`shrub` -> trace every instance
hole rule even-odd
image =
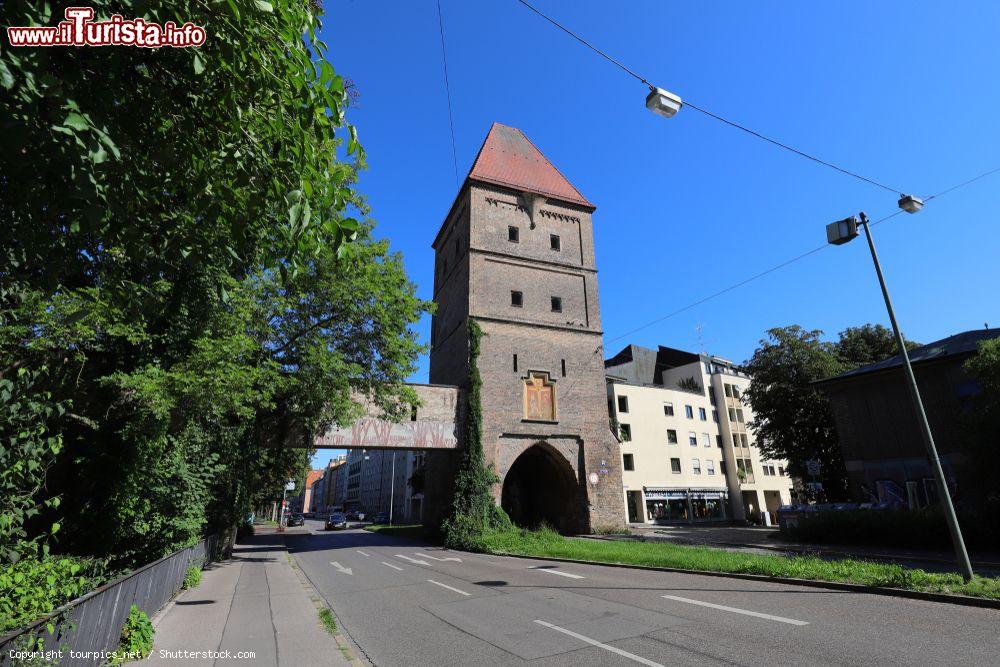
[[[82,559],[67,557],[53,557],[42,559],[27,557],[13,563],[0,566],[0,632],[16,629],[50,613],[59,606],[86,593],[94,584],[85,573],[90,563]]]
[[[594,535],[630,535],[631,532],[626,526],[604,525],[602,526],[595,526],[592,531]]]
[[[483,540],[485,534],[492,531],[510,529],[512,525],[508,515],[496,504],[491,489],[500,481],[493,468],[485,463],[482,439],[481,380],[478,364],[482,331],[478,324],[470,318],[468,324],[470,347],[468,407],[466,418],[465,450],[455,480],[455,489],[451,515],[442,526],[445,545],[450,548],[482,552],[486,548]]]
[[[184,578],[182,586],[183,589],[189,589],[198,586],[201,580],[201,568],[197,565],[190,565],[187,569]]]
[[[133,660],[144,658],[152,652],[154,629],[146,613],[133,604],[130,609],[129,615],[122,630],[120,645],[111,658],[110,664],[116,665]]]

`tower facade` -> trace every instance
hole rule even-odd
[[[482,378],[482,407],[485,455],[501,479],[495,497],[516,522],[527,526],[545,522],[568,533],[624,523],[620,458],[617,441],[609,428],[592,224],[593,206],[518,129],[494,123],[471,170],[434,241],[435,257],[434,300],[438,307],[432,323],[430,370],[431,383],[463,385],[467,382],[469,345],[467,319],[472,316],[483,330],[479,368]]]

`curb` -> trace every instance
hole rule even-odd
[[[982,608],[1000,609],[1000,599],[986,598],[873,586],[858,584],[762,575],[694,570],[677,568],[616,563],[542,556],[531,556],[509,553],[495,552],[494,555],[530,560],[540,560],[627,569],[636,569],[726,578],[795,585],[809,587],[904,598]]]
[[[362,667],[372,664],[367,655],[350,634],[333,606],[321,592],[317,589],[312,581],[305,572],[298,564],[288,546],[285,536],[282,536],[282,542],[285,547],[285,555],[290,561],[289,565],[296,575],[300,583],[318,611],[322,609],[329,609],[337,624],[337,632],[332,637],[340,650],[353,666]]]

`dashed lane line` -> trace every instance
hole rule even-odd
[[[664,665],[660,664],[610,645],[606,644],[559,626],[547,622],[543,620],[535,619],[535,623],[573,637],[589,644],[619,655],[649,667],[664,667]]]
[[[584,576],[554,569],[550,566],[530,566],[527,568],[570,578],[579,579],[585,578]]]
[[[683,597],[670,595],[663,595],[662,597],[668,599],[706,607],[731,612],[789,624],[799,626],[809,625],[808,622],[752,611],[726,606]]]
[[[464,596],[469,596],[472,594],[453,587],[434,580],[428,579],[427,581],[431,583],[444,588],[460,594]]]

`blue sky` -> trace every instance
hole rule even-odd
[[[790,154],[686,108],[669,121],[644,110],[645,87],[512,0],[442,0],[460,179],[464,178],[493,120],[521,128],[597,208],[594,225],[606,351],[610,355],[628,343],[700,349],[738,361],[747,360],[767,328],[796,323],[833,334],[849,325],[888,321],[864,241],[826,250],[633,335],[620,335],[825,242],[824,224],[863,210],[874,220],[896,210],[896,196]],[[929,195],[1000,165],[999,85],[1000,57],[995,27],[1000,24],[1000,2],[682,3],[533,0],[539,7],[656,84],[722,116],[908,193]],[[354,81],[361,95],[350,113],[370,158],[359,187],[369,198],[378,234],[390,239],[423,297],[431,298],[433,253],[429,245],[457,191],[435,0],[354,0],[328,3],[323,34],[338,72]],[[903,330],[911,338],[924,342],[989,323],[1000,327],[1000,242],[996,233],[1000,173],[930,203],[919,215],[901,215],[876,228],[876,239]],[[418,328],[422,341],[428,339],[429,319]],[[413,380],[427,378],[426,358]]]

